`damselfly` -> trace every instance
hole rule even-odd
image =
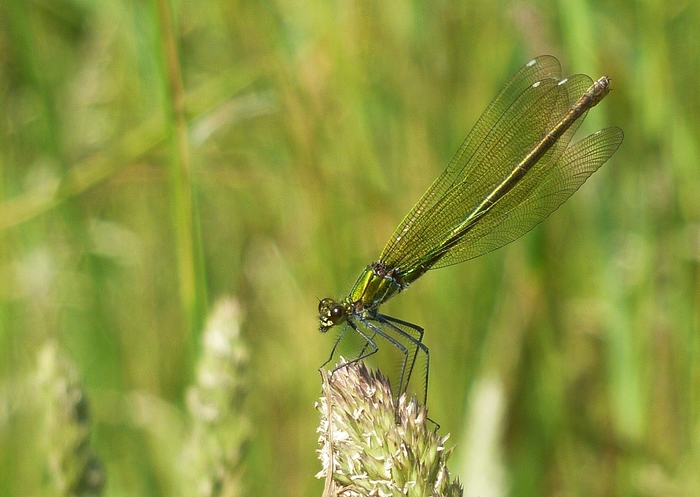
[[[610,78],[602,77],[596,81],[581,74],[562,79],[559,61],[551,56],[541,56],[524,65],[502,89],[477,122],[446,169],[418,201],[394,232],[379,258],[365,269],[345,299],[324,298],[319,303],[320,331],[325,332],[337,325],[344,325],[326,364],[332,359],[339,344],[349,330],[361,338],[360,352],[351,362],[359,361],[377,352],[379,338],[400,350],[402,357],[396,392],[398,396],[406,390],[418,356],[423,354],[425,366],[423,381],[427,398],[429,351],[422,341],[424,328],[380,313],[379,307],[429,270],[443,267],[474,258],[509,243],[529,231],[567,200],[617,150],[623,139],[623,131],[616,127],[604,128],[571,145],[571,139],[589,110],[600,102],[610,91]]]

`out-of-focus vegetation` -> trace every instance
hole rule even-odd
[[[565,72],[612,76],[614,91],[587,117],[582,133],[614,123],[627,134],[619,151],[571,200],[526,237],[478,260],[430,273],[386,306],[389,313],[424,326],[432,357],[429,414],[458,445],[450,468],[464,480],[466,495],[696,495],[700,486],[700,81],[700,4],[696,1],[601,2],[580,0],[553,2],[268,1],[94,2],[62,0],[5,0],[0,7],[0,496],[61,495],[52,454],[51,414],[43,411],[36,380],[46,344],[55,344],[72,363],[89,402],[90,443],[106,474],[103,495],[180,495],[177,464],[193,423],[187,416],[187,391],[196,380],[205,320],[216,300],[233,296],[240,303],[243,339],[250,354],[244,415],[248,425],[240,485],[247,495],[319,496],[315,401],[320,393],[319,365],[326,359],[334,338],[317,332],[317,298],[344,296],[364,266],[376,258],[397,223],[447,163],[481,112],[513,71],[537,54],[559,56]]]

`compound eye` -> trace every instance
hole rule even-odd
[[[336,305],[331,308],[330,313],[330,318],[333,323],[337,323],[339,321],[343,318],[345,314],[345,310],[343,306],[341,305]]]

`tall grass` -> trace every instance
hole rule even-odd
[[[105,495],[177,495],[170,462],[187,439],[186,391],[194,381],[209,302],[233,295],[242,306],[243,339],[251,355],[246,413],[251,425],[241,486],[250,495],[321,495],[314,402],[322,390],[318,367],[327,358],[333,339],[317,332],[317,298],[344,296],[364,266],[376,258],[395,225],[443,168],[502,83],[523,63],[542,52],[559,56],[565,72],[612,76],[614,91],[587,117],[582,134],[614,123],[627,133],[621,149],[572,199],[524,239],[477,260],[429,274],[387,305],[387,312],[423,326],[431,352],[430,415],[458,445],[451,462],[470,495],[693,495],[700,484],[700,113],[700,8],[696,2],[382,2],[123,2],[67,2],[7,0],[0,5],[0,407],[0,495],[57,494],[39,436],[40,408],[28,386],[46,343],[55,343],[73,362],[91,406],[90,443],[106,474]]]

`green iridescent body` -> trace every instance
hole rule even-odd
[[[404,289],[408,285],[400,282],[395,274],[389,274],[381,263],[376,262],[371,265],[367,266],[358,279],[347,297],[341,303],[329,298],[322,300],[319,306],[319,310],[321,322],[321,331],[325,332],[331,327],[341,322],[333,319],[332,310],[342,308],[342,316],[353,315],[360,315],[374,311],[383,303]]]

